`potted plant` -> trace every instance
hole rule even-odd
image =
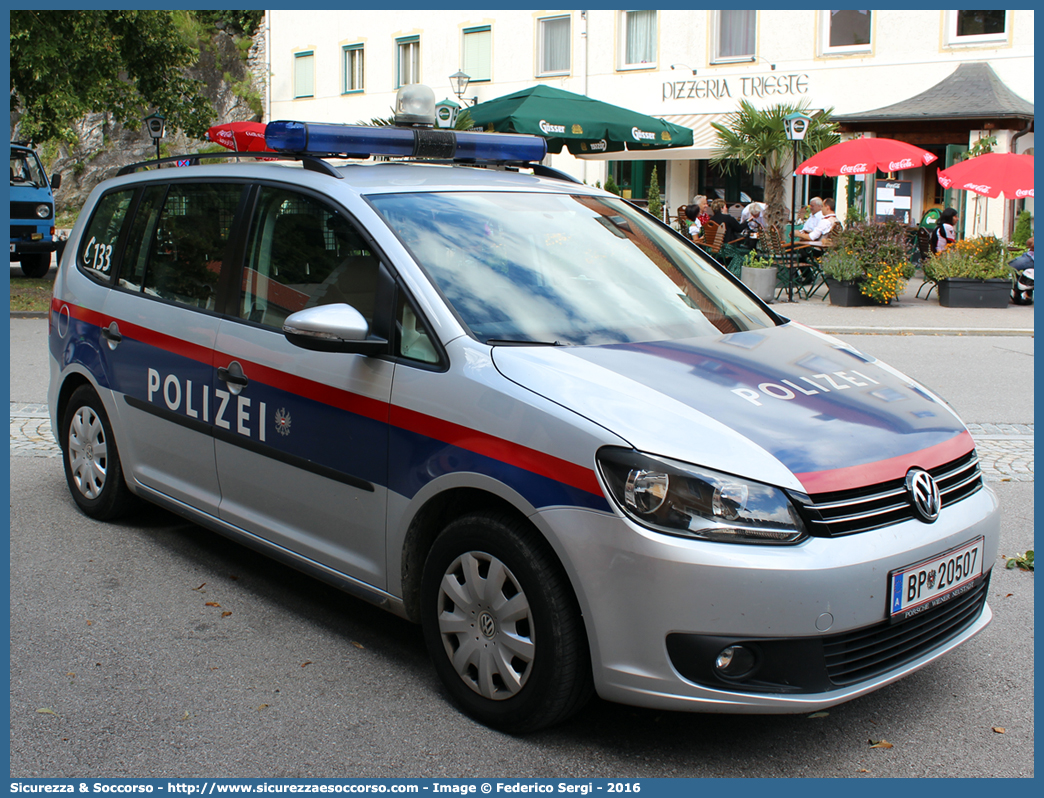
[[[823,254],[821,265],[830,294],[832,304],[844,306],[887,304],[904,291],[907,282],[914,272],[908,256],[905,231],[897,222],[873,223],[853,221],[836,237],[834,245]]]
[[[743,262],[741,270],[741,280],[753,293],[765,302],[769,302],[773,300],[777,278],[777,268],[773,260],[769,257],[765,257],[755,248],[750,250]]]
[[[925,276],[938,284],[940,304],[945,307],[984,307],[1003,308],[1008,306],[1011,289],[1011,268],[1007,265],[1009,253],[1003,242],[993,236],[982,236],[956,242],[924,264]]]

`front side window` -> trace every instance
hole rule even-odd
[[[715,18],[713,26],[714,50],[713,62],[745,61],[754,60],[756,53],[757,11],[753,10],[714,11]]]
[[[868,10],[832,10],[821,12],[823,23],[822,36],[823,52],[865,52],[871,48],[872,12]]]
[[[488,26],[483,28],[468,29],[463,32],[462,53],[462,71],[470,77],[471,82],[482,81],[489,81],[491,77],[491,59],[492,35],[491,30]]]
[[[622,11],[622,48],[621,68],[652,66],[656,64],[657,24],[657,12],[653,10]]]
[[[412,37],[397,40],[397,87],[420,82],[420,49],[419,37]]]
[[[472,193],[411,193],[370,196],[371,203],[401,239],[475,338],[482,341],[576,345],[621,344],[717,335],[772,326],[773,318],[692,248],[623,200],[552,194]]]
[[[314,97],[314,54],[310,52],[294,54],[294,98],[305,98]]]
[[[247,261],[242,280],[239,309],[240,318],[279,329],[288,315],[299,310],[326,304],[345,303],[355,308],[372,324],[378,279],[379,262],[353,224],[342,212],[311,197],[283,189],[264,187],[260,191],[247,248]]]
[[[539,19],[538,50],[539,75],[567,74],[570,70],[570,35],[571,19],[567,16]]]
[[[956,10],[946,12],[947,42],[951,45],[965,45],[998,43],[1007,41],[1007,12],[1003,10]]]
[[[343,53],[344,93],[364,91],[364,48],[362,44],[356,45],[344,46]]]

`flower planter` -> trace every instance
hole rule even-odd
[[[849,307],[856,306],[872,306],[882,304],[860,293],[858,281],[839,281],[827,276],[826,283],[828,287],[830,300],[832,305]]]
[[[938,293],[940,305],[944,307],[969,308],[1005,308],[1009,303],[1012,286],[1011,281],[1006,278],[991,279],[957,278],[946,278],[938,281]]]
[[[741,281],[757,296],[765,302],[773,301],[777,280],[777,267],[761,268],[754,268],[742,266]]]

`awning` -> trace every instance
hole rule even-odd
[[[692,130],[693,138],[692,146],[670,148],[653,151],[632,151],[576,155],[582,160],[706,160],[711,158],[716,144],[716,132],[710,123],[721,123],[730,114],[726,113],[712,114],[682,115],[663,115],[660,119]]]
[[[688,146],[692,139],[689,130],[654,117],[582,95],[545,85],[537,85],[475,105],[467,110],[476,127],[491,131],[537,135],[546,139],[548,152],[559,153],[565,147],[575,155],[591,152],[619,152],[633,150],[647,157],[653,152]]]

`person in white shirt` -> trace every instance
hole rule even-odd
[[[767,226],[763,212],[765,207],[764,203],[752,202],[743,209],[740,219],[741,223],[749,227],[752,232],[758,232]]]
[[[808,217],[800,231],[808,234],[812,232],[820,222],[822,218],[822,199],[818,197],[812,197],[809,201],[808,209],[810,213]]]
[[[812,230],[806,233],[804,229],[796,233],[797,238],[804,240],[817,243],[832,230],[837,220],[834,210],[834,203],[832,199],[828,198],[822,201],[822,209],[819,220]]]

